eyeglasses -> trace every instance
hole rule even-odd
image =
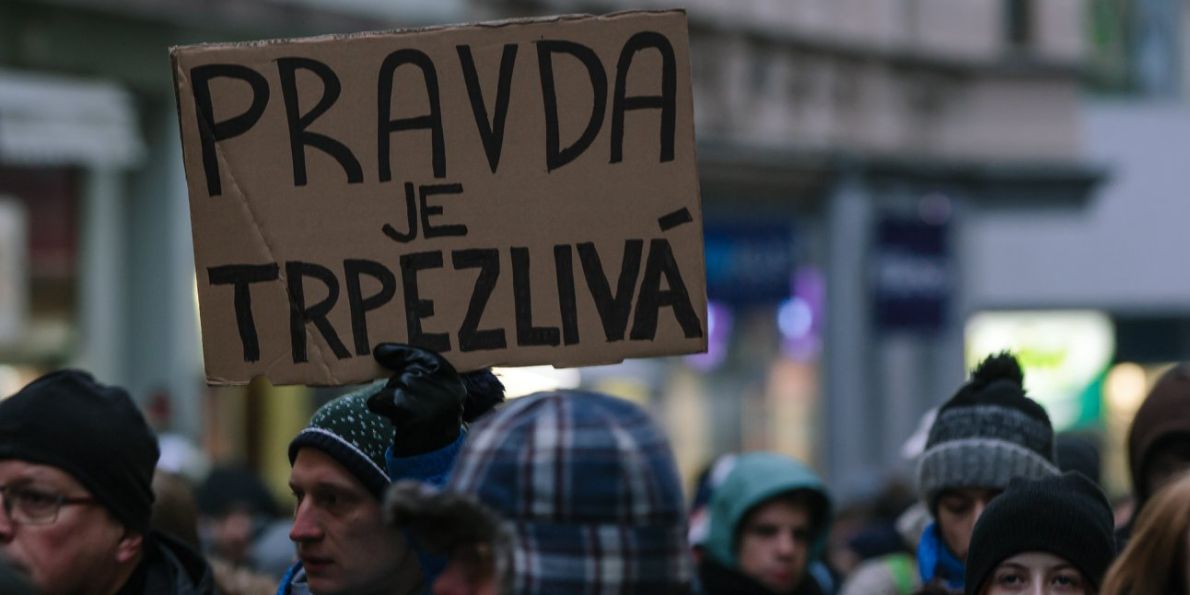
[[[71,505],[94,504],[96,500],[90,497],[77,497],[69,498],[60,494],[50,493],[25,486],[2,485],[0,489],[0,494],[3,498],[3,508],[8,517],[15,522],[32,525],[44,525],[56,522],[61,507],[65,505]]]

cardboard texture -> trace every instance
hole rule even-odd
[[[381,341],[409,342],[441,352],[462,371],[493,365],[585,365],[706,350],[707,325],[701,215],[694,140],[686,15],[680,11],[626,13],[236,44],[186,46],[171,49],[190,202],[207,382],[240,385],[261,374],[277,384],[341,385],[387,375],[369,353]]]

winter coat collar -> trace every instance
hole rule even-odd
[[[917,553],[919,572],[923,584],[929,584],[937,578],[942,580],[946,588],[962,591],[965,573],[965,564],[952,554],[943,541],[935,521],[927,527],[920,540]]]
[[[181,542],[161,533],[151,531],[145,538],[145,557],[131,578],[117,595],[215,595],[213,574],[209,566],[203,558]]]
[[[752,578],[719,563],[712,557],[708,556],[703,559],[698,568],[702,591],[703,595],[822,595],[821,591],[814,580],[807,571],[800,585],[792,593],[784,594],[778,594]]]

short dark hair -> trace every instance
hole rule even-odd
[[[774,502],[785,502],[794,506],[806,509],[810,518],[810,530],[813,535],[818,535],[827,522],[826,515],[828,504],[824,496],[815,489],[807,488],[800,488],[779,493],[763,500],[748,508],[740,518],[740,522],[733,529],[733,550],[738,551],[743,535],[743,530],[749,523],[754,515],[762,508]]]

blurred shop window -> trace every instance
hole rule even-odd
[[[29,304],[28,223],[28,215],[23,203],[9,197],[0,196],[0,344],[10,344],[19,341],[26,331]]]
[[[0,362],[36,363],[51,366],[66,355],[74,330],[78,283],[77,263],[79,230],[78,177],[75,169],[62,167],[21,168],[0,166],[0,194],[8,197],[24,212],[26,245],[27,305],[21,331],[12,336],[0,337]]]
[[[1025,387],[1028,394],[1045,408],[1050,417],[1056,432],[1071,431],[1098,431],[1103,425],[1102,404],[1104,383],[1113,363],[1116,352],[1116,335],[1112,320],[1105,313],[1091,310],[1041,310],[1037,311],[997,311],[979,312],[970,317],[965,328],[966,368],[972,369],[988,355],[1005,350],[1014,352],[1023,367]]]
[[[1090,82],[1092,88],[1099,91],[1120,91],[1129,87],[1129,74],[1128,25],[1131,12],[1127,0],[1091,0],[1088,4],[1088,56],[1091,78]]]
[[[1185,93],[1182,89],[1186,64],[1182,59],[1184,3],[1178,0],[1092,0],[1087,4],[1090,72],[1089,82],[1092,90],[1103,93],[1137,95],[1144,97],[1170,98]]]
[[[1025,48],[1033,42],[1033,2],[1029,0],[1006,0],[1005,11],[1005,37],[1010,48],[1017,49]]]

